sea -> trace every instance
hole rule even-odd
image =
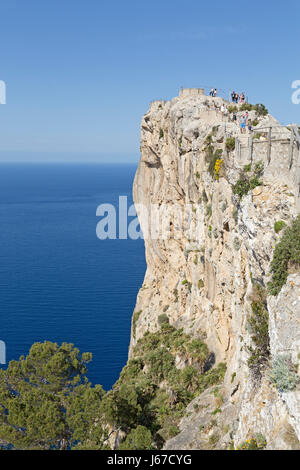
[[[72,343],[82,352],[91,352],[94,358],[88,367],[88,378],[94,384],[100,384],[108,391],[114,384],[127,360],[130,337],[131,319],[138,291],[142,284],[145,272],[144,240],[140,239],[99,239],[96,234],[96,227],[102,217],[95,215],[100,204],[110,204],[115,208],[117,220],[119,196],[127,196],[128,208],[132,203],[132,185],[137,165],[49,164],[1,164],[0,169],[0,340],[6,343],[6,363],[28,354],[31,345],[36,342],[52,341],[60,344],[64,342]]]

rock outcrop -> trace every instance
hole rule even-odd
[[[163,313],[167,315],[171,324],[191,335],[203,339],[214,354],[214,363],[225,362],[227,366],[224,385],[207,390],[190,404],[180,424],[180,433],[165,444],[166,449],[192,449],[237,447],[244,441],[260,434],[264,436],[269,449],[293,449],[299,447],[300,433],[300,399],[299,386],[288,392],[278,391],[270,379],[272,358],[286,353],[296,368],[300,349],[300,272],[292,273],[278,296],[268,296],[266,302],[269,318],[270,354],[258,374],[254,375],[248,363],[254,334],[249,330],[249,319],[253,313],[253,302],[257,296],[257,289],[264,290],[270,278],[270,265],[274,248],[282,233],[274,231],[274,222],[283,220],[288,226],[299,212],[298,182],[299,174],[297,141],[291,142],[292,130],[282,126],[270,115],[258,116],[255,110],[249,112],[249,118],[257,121],[251,139],[248,134],[241,134],[238,123],[220,112],[224,99],[208,97],[200,93],[186,92],[168,102],[158,101],[152,103],[141,124],[141,157],[134,183],[133,194],[145,239],[147,270],[143,285],[139,292],[135,310],[137,314],[131,336],[130,355],[137,341],[147,330],[155,331],[159,328],[158,317]],[[265,136],[272,125],[272,142]],[[245,112],[237,111],[238,120]]]

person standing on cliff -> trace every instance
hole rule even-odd
[[[253,131],[252,122],[250,118],[248,121],[248,132],[251,134]]]
[[[243,117],[242,117],[240,125],[241,133],[244,134],[246,130],[246,120],[244,114]]]
[[[225,107],[223,103],[222,103],[221,107],[222,121],[225,113]]]

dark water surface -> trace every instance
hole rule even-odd
[[[27,353],[32,343],[39,341],[72,342],[83,352],[88,351],[93,352],[93,360],[89,367],[89,378],[94,383],[101,383],[106,390],[114,383],[126,361],[130,334],[130,323],[137,293],[143,281],[145,269],[144,244],[142,240],[99,240],[96,236],[96,226],[99,220],[96,216],[96,207],[102,203],[113,203],[117,208],[119,195],[128,196],[128,204],[132,203],[131,195],[135,166],[131,165],[0,165],[0,339],[6,342],[8,361]]]

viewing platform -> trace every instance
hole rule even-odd
[[[195,96],[201,96],[205,95],[205,91],[204,88],[181,88],[179,93],[179,97]]]

